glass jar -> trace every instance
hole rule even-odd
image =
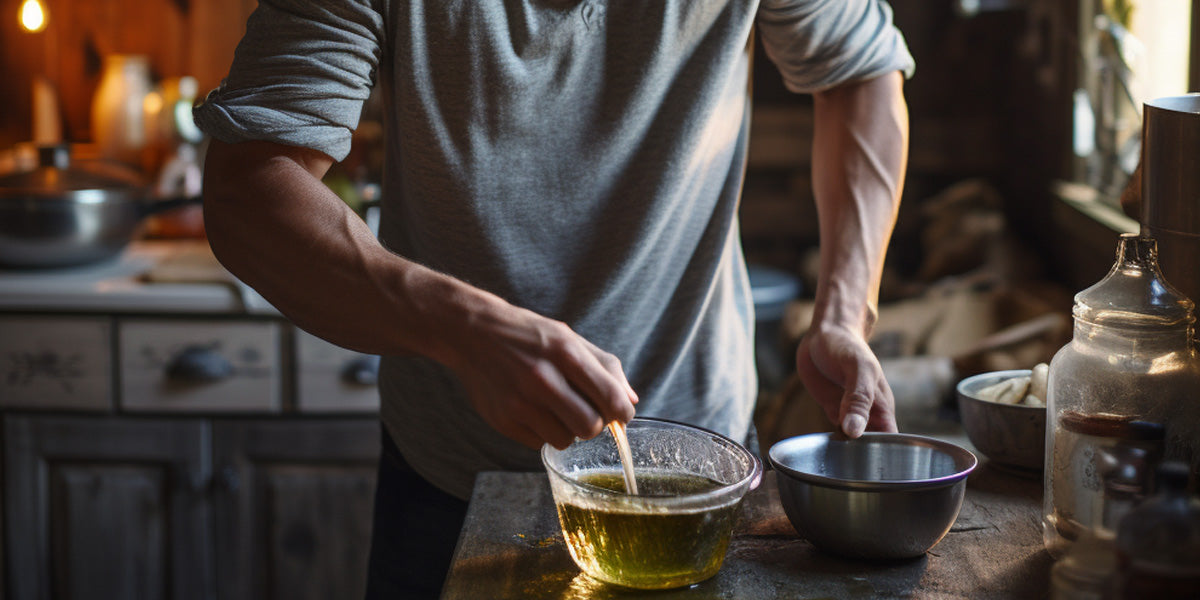
[[[1046,549],[1056,558],[1062,558],[1073,544],[1098,521],[1093,511],[1102,504],[1103,486],[1095,465],[1099,450],[1138,449],[1153,464],[1165,457],[1183,459],[1195,470],[1200,456],[1200,401],[1195,396],[1200,387],[1200,358],[1192,341],[1193,303],[1166,282],[1158,269],[1155,239],[1128,233],[1120,238],[1114,268],[1098,283],[1075,295],[1073,340],[1056,353],[1049,368],[1044,479],[1043,538]]]

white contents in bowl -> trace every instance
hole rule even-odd
[[[980,389],[976,394],[979,399],[1003,404],[1024,405],[1034,407],[1045,407],[1047,385],[1048,365],[1043,362],[1032,368],[1030,376],[1021,376],[1009,378]]]

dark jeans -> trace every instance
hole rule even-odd
[[[439,598],[467,510],[467,502],[440,490],[415,473],[403,458],[388,434],[384,431],[375,500],[373,532],[369,559],[366,598],[370,600],[432,598]]]

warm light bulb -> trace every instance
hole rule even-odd
[[[45,11],[40,0],[24,0],[19,9],[19,20],[22,27],[27,31],[33,33],[40,32],[45,28],[47,20]]]

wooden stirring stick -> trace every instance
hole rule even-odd
[[[623,470],[624,479],[626,492],[631,495],[638,495],[637,487],[633,469],[633,462],[624,424],[615,420],[607,425],[616,442]]]

